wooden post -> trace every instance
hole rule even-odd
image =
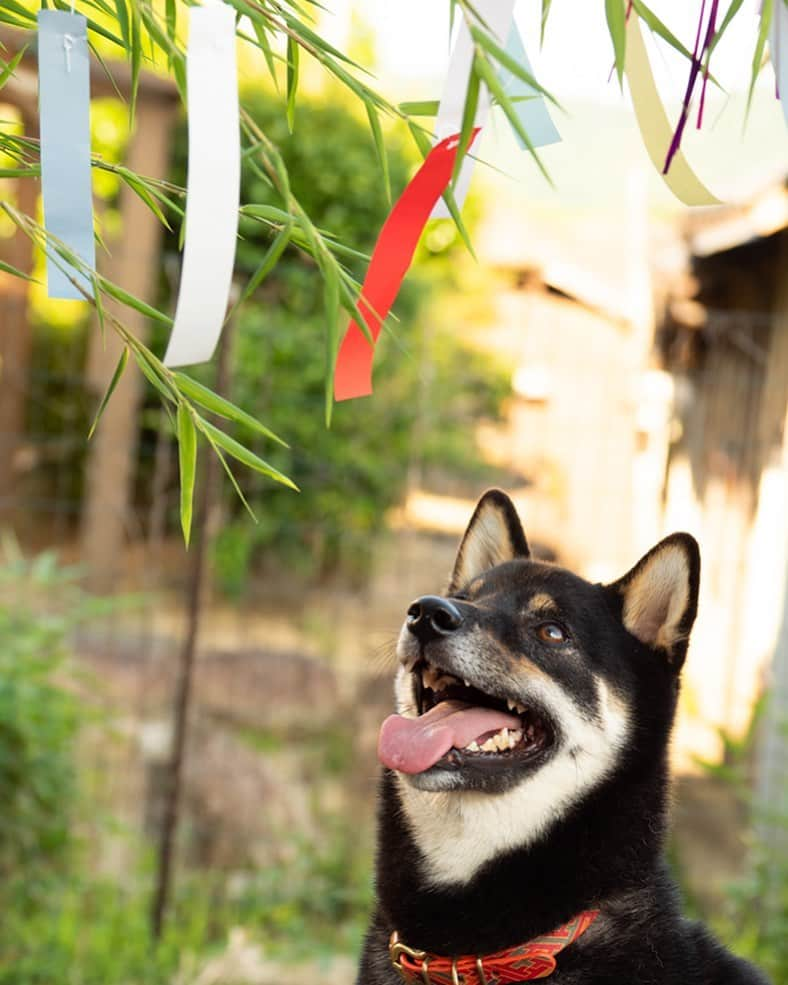
[[[7,518],[14,506],[15,466],[15,455],[23,439],[28,391],[28,378],[32,339],[28,316],[29,284],[23,279],[5,276],[0,294],[0,518]],[[25,273],[31,273],[33,264],[33,245],[29,237],[17,229],[3,252],[3,260]],[[35,215],[41,182],[33,178],[21,178],[16,180],[18,210],[29,215]],[[25,137],[38,138],[37,120],[22,108]]]
[[[117,575],[126,533],[130,525],[130,502],[139,431],[139,409],[142,391],[142,377],[132,360],[107,407],[90,446],[82,524],[82,552],[91,586],[96,590],[106,591],[111,589]],[[140,198],[125,186],[121,193],[122,235],[110,247],[112,255],[102,264],[105,276],[139,298],[149,301],[155,296],[160,266],[161,225]],[[130,144],[127,167],[144,175],[164,176],[167,172],[170,140],[176,105],[170,100],[141,101],[138,106],[137,131]],[[87,382],[98,401],[109,382],[123,348],[120,338],[108,328],[105,341],[96,326],[91,341],[86,372]],[[147,337],[146,318],[135,311],[115,307],[115,312],[137,337],[143,340]]]
[[[767,373],[764,388],[759,439],[764,454],[771,453],[772,465],[781,466],[785,504],[783,512],[784,568],[782,615],[773,653],[768,703],[761,733],[762,738],[759,754],[757,801],[759,841],[768,858],[781,858],[788,850],[788,232],[783,232],[776,277],[777,291]],[[779,893],[779,886],[773,886],[774,893]]]

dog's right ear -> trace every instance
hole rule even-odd
[[[686,656],[689,636],[696,616],[699,590],[700,558],[698,544],[690,534],[676,533],[666,538],[649,551],[625,576],[605,588],[625,628],[644,644],[665,654],[676,671],[680,670]]]
[[[478,503],[461,543],[447,593],[452,594],[484,572],[501,563],[519,558],[526,558],[531,555],[518,514],[510,498],[502,490],[492,489],[484,493]]]

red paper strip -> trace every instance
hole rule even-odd
[[[459,143],[459,134],[446,138],[435,145],[392,209],[378,237],[363,286],[359,305],[372,338],[377,341],[382,323],[388,314],[410,265],[421,234],[432,211],[451,179]],[[335,371],[334,396],[339,401],[372,394],[372,366],[375,346],[369,342],[355,320],[351,320],[339,350]],[[479,132],[478,128],[473,131],[471,145]]]

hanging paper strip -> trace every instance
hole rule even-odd
[[[712,205],[720,203],[694,172],[681,149],[676,149],[667,174],[662,173],[667,153],[673,138],[673,129],[659,95],[648,57],[637,14],[633,10],[627,22],[626,35],[626,55],[625,71],[638,124],[647,152],[669,188],[686,205]]]
[[[770,44],[771,58],[776,80],[777,94],[780,99],[787,126],[788,124],[788,8],[782,0],[778,0],[775,6],[770,32]]]
[[[41,10],[38,14],[39,103],[42,191],[45,229],[93,270],[95,265],[90,146],[90,83],[86,17],[57,10]],[[68,268],[68,261],[60,256],[55,263],[56,246],[50,242],[47,251],[47,289],[50,298],[84,300],[85,296],[70,278],[77,282],[89,296],[93,295],[91,280],[75,268],[64,270],[57,263]]]
[[[440,140],[460,132],[467,88],[474,54],[474,46],[465,18],[461,17],[456,41],[452,52],[435,127],[436,138]],[[476,0],[475,9],[494,36],[504,45],[509,34],[515,0]],[[453,189],[456,205],[461,209],[466,198],[474,161],[466,156]],[[486,87],[482,85],[476,113],[475,125],[478,129],[485,125],[490,109],[490,97]],[[450,214],[445,203],[441,199],[432,211],[432,218],[449,218]]]
[[[437,143],[393,207],[378,237],[362,289],[361,308],[366,326],[375,341],[394,301],[411,262],[420,236],[434,206],[450,181],[458,149],[459,135],[455,134]],[[335,372],[334,395],[338,401],[369,395],[372,391],[372,367],[374,348],[355,321],[351,321],[339,350]],[[471,146],[478,132],[477,128],[472,135]]]
[[[169,367],[208,361],[213,355],[227,311],[235,254],[240,193],[240,140],[234,9],[224,4],[190,8],[187,60],[188,168],[184,252],[181,279],[174,324],[164,361]]]
[[[561,138],[549,113],[546,101],[540,93],[506,68],[502,68],[500,74],[501,82],[506,93],[513,101],[514,109],[533,146],[538,147],[560,142]],[[533,77],[533,70],[525,49],[517,23],[513,18],[506,47],[507,53]],[[515,130],[515,136],[521,148],[527,151],[527,146]]]

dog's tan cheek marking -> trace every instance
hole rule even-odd
[[[528,680],[535,678],[552,681],[551,676],[521,652],[513,651],[508,648],[501,647],[500,652],[508,662],[508,672],[516,679],[524,678]]]

